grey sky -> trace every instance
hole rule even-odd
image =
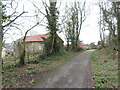
[[[99,12],[99,8],[98,6],[93,4],[96,0],[85,0],[90,3],[91,11],[90,15],[87,18],[85,22],[81,31],[80,37],[80,41],[81,39],[84,43],[88,43],[95,42],[97,43],[99,39],[99,29],[98,22]],[[33,6],[31,2],[30,1],[38,2],[38,0],[22,0],[22,2],[19,2],[19,4],[18,11],[21,12],[22,12],[23,8],[22,9],[24,3],[24,7],[25,11],[29,11],[27,12],[29,13],[25,14],[30,16],[34,15],[34,11],[35,11]],[[29,21],[28,18],[20,18],[16,21],[23,23],[24,23],[22,28],[22,32],[24,36],[24,31],[28,29],[31,26],[35,24],[35,18],[31,18]],[[7,33],[11,34],[9,36],[8,34],[5,36],[10,38],[6,38],[6,43],[9,43],[13,41],[14,40],[19,39],[22,35],[20,34],[20,30],[19,32],[15,30],[13,31],[15,32],[8,31]],[[40,26],[36,27],[27,35],[31,35],[29,34],[34,32],[33,31],[37,32],[37,34],[43,34],[47,32],[45,28],[46,27]],[[65,0],[60,0],[61,2],[60,13],[63,13],[63,10],[62,12],[63,8],[64,10]],[[64,41],[65,39],[65,38],[63,34],[64,33],[60,33],[59,35]],[[66,2],[73,2],[74,0],[70,0],[66,0]],[[43,5],[39,3],[39,5],[41,9],[42,10],[44,11],[41,6]],[[74,1],[79,1],[81,0],[76,0]],[[41,15],[40,17],[42,18],[43,16]],[[13,37],[13,33],[15,33],[14,35]],[[12,38],[14,39],[11,39]]]

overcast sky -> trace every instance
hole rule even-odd
[[[97,44],[98,40],[100,40],[99,35],[98,16],[99,18],[99,8],[98,6],[94,4],[96,0],[86,0],[90,5],[91,11],[90,15],[87,18],[85,22],[81,31],[80,38],[81,41],[82,39],[83,43],[87,43],[85,44],[89,43],[94,42]],[[19,6],[17,10],[20,12],[22,12],[23,8],[23,3],[24,5],[24,10],[27,11],[28,11],[28,13],[24,15],[30,16],[34,15],[35,9],[32,4],[31,2],[38,2],[38,0],[21,0],[23,1],[19,2]],[[18,22],[25,23],[23,24],[24,26],[22,28],[22,32],[24,36],[24,31],[26,30],[31,26],[35,24],[35,18],[31,18],[29,21],[28,18],[20,18],[19,17]],[[6,32],[10,34],[8,35],[7,33],[6,38],[7,36],[6,41],[6,43],[12,43],[10,42],[17,40],[15,39],[19,39],[22,35],[20,35],[20,30],[18,34],[18,31],[14,30],[14,31],[11,32],[11,31]],[[45,28],[46,27],[40,26],[39,26],[35,28],[27,35],[34,34],[43,34],[47,32]],[[60,0],[61,1],[60,12],[61,13],[63,13],[65,2],[65,1],[68,2],[73,2],[74,0]],[[61,34],[58,35],[61,37],[64,41],[65,39],[65,38],[62,32]],[[38,3],[38,4],[40,7],[42,11],[42,4]],[[76,0],[74,1],[79,1],[81,0]],[[42,19],[42,14],[41,17]]]

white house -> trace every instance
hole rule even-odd
[[[3,47],[2,50],[2,58],[6,56],[6,48]]]

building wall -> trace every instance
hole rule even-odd
[[[43,53],[44,48],[44,44],[41,42],[30,42],[26,43],[26,54],[31,54],[32,55],[38,53]],[[15,43],[14,46],[14,55],[15,57],[19,57],[21,55],[23,46],[19,41]]]
[[[44,44],[40,42],[30,42],[26,43],[26,53],[31,54],[42,53],[44,48]]]
[[[4,48],[2,48],[2,57],[3,59],[6,55],[6,49]]]
[[[40,54],[41,52],[41,54],[44,53],[45,53],[46,49],[45,50],[45,46],[43,42],[26,42],[26,54],[29,54],[27,55],[32,54],[32,55],[38,53]],[[20,40],[16,41],[15,41],[13,46],[14,46],[13,50],[15,51],[13,52],[15,57],[17,57],[21,56],[23,46],[23,42]],[[64,50],[63,46],[64,47],[63,43],[64,43],[62,39],[58,36],[57,40],[58,38],[57,43],[59,43],[58,46],[61,46],[60,51],[63,51]],[[50,48],[49,46],[48,48]]]

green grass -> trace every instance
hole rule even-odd
[[[11,84],[13,86],[18,84],[19,87],[23,87],[21,86],[19,86],[19,79],[20,77],[24,77],[24,75],[28,75],[28,76],[32,74],[33,76],[35,72],[36,73],[40,73],[38,72],[45,73],[43,72],[49,73],[45,71],[48,70],[51,72],[57,68],[59,66],[63,64],[67,61],[69,60],[79,53],[78,51],[78,53],[70,52],[63,52],[62,54],[58,54],[48,57],[47,58],[42,60],[41,58],[39,61],[39,63],[35,64],[26,64],[25,66],[21,67],[16,67],[13,65],[7,65],[9,66],[8,68],[4,68],[3,79],[3,86],[6,87],[10,87]],[[30,81],[27,82],[31,82],[30,83],[31,86],[31,83],[36,83],[34,82],[37,81],[33,79],[35,78],[31,78],[34,80]]]
[[[18,59],[14,59],[16,58],[12,56],[7,56],[3,58],[3,68],[6,67],[11,67],[15,65],[15,63],[18,63],[20,61]]]
[[[42,61],[41,64],[45,65],[49,65],[53,63],[50,61]]]
[[[34,70],[26,70],[26,74],[31,74],[35,72]]]
[[[34,69],[36,67],[27,67],[28,70]]]
[[[95,51],[92,55],[92,61],[93,77],[93,86],[96,88],[117,88],[118,84],[118,78],[117,63],[117,59],[111,59],[113,58],[109,56],[107,51],[103,50],[98,50],[100,51]]]
[[[3,58],[3,68],[13,67],[18,65],[19,63],[19,59],[15,57],[11,56],[7,56]],[[30,59],[36,59],[37,62],[36,56],[37,58],[39,55],[40,54],[36,54],[33,56],[34,55],[29,55],[29,59],[32,60]],[[29,61],[27,55],[25,58],[25,62]],[[34,61],[35,61],[36,60],[34,60]]]

